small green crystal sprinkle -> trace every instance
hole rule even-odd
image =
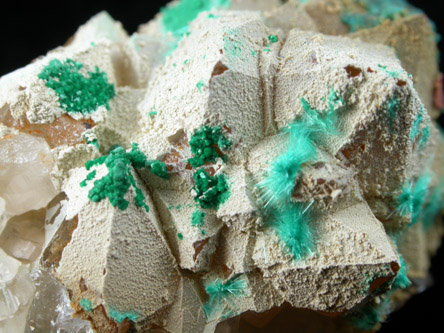
[[[191,224],[192,226],[197,227],[202,227],[204,224],[204,219],[206,215],[205,213],[199,210],[195,210],[192,215]]]
[[[441,178],[437,186],[433,188],[425,206],[421,213],[421,218],[423,225],[426,230],[430,229],[433,226],[437,219],[437,217],[442,210],[442,203],[444,200],[444,179]]]
[[[140,317],[140,314],[132,311],[124,312],[120,312],[115,309],[112,307],[110,307],[109,310],[109,316],[114,320],[119,323],[122,323],[125,319],[129,319],[129,320],[134,322],[135,321]]]
[[[419,137],[420,137],[418,148],[421,149],[426,145],[430,137],[430,124],[427,124],[421,131],[420,127],[424,120],[424,115],[425,111],[423,107],[421,107],[420,111],[417,115],[412,126],[410,133],[410,138],[413,142],[414,141]]]
[[[85,143],[90,144],[96,147],[97,151],[98,149],[99,151],[100,147],[99,143],[97,139],[94,139],[90,141],[88,140],[85,141],[87,142]]]
[[[202,93],[202,89],[205,85],[203,81],[202,80],[200,81],[196,84],[196,86],[198,89],[200,93]]]
[[[389,127],[390,131],[392,131],[394,127],[393,124],[397,117],[397,113],[400,107],[400,105],[399,100],[395,97],[388,101],[386,106],[388,113]]]
[[[379,25],[386,20],[390,20],[392,21],[398,18],[420,13],[421,11],[408,4],[407,0],[360,0],[355,2],[362,6],[363,10],[359,11],[351,10],[343,10],[344,13],[341,18],[343,22],[350,27],[350,33],[362,29],[372,28]]]
[[[419,149],[422,149],[427,143],[430,137],[430,124],[429,124],[423,129],[422,134],[422,136],[419,143]]]
[[[82,300],[81,298],[80,305],[83,309],[84,310],[88,312],[91,312],[93,310],[92,303],[90,300],[83,298]]]
[[[242,54],[242,43],[238,40],[237,40],[235,35],[231,32],[229,36],[224,37],[224,51],[226,55],[232,58],[241,58]]]
[[[174,4],[161,9],[162,15],[162,22],[165,30],[176,36],[182,36],[188,32],[188,26],[201,12],[219,8],[228,8],[232,0],[182,0],[174,3]]]
[[[184,238],[182,233],[178,233],[177,236],[179,240],[183,240],[183,238]]]
[[[78,112],[86,114],[96,111],[101,106],[105,106],[109,111],[109,102],[115,95],[114,85],[109,83],[105,72],[101,72],[97,66],[94,72],[89,72],[87,77],[83,76],[80,72],[84,65],[71,59],[67,59],[62,63],[59,59],[54,59],[46,66],[38,76],[39,79],[46,81],[46,86],[54,90],[58,97],[60,106],[69,113]]]
[[[87,186],[87,182],[93,180],[95,178],[96,174],[96,170],[94,170],[88,174],[85,180],[83,180],[80,184],[81,187],[85,187]]]
[[[274,35],[269,35],[268,38],[269,42],[272,43],[277,43],[279,40],[278,36]]]
[[[165,163],[155,160],[151,160],[153,161],[147,161],[147,165],[148,164],[150,168],[152,173],[161,178],[165,179],[169,179],[169,176],[167,168]]]
[[[378,63],[378,67],[385,73],[389,76],[395,78],[399,78],[400,74],[400,72],[398,71],[391,71],[387,69],[387,66],[383,66],[379,64]]]
[[[157,111],[152,111],[147,114],[151,117],[152,117],[156,115],[157,115]]]

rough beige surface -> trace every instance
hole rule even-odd
[[[173,301],[179,279],[175,261],[166,242],[154,207],[149,199],[147,201],[151,208],[149,214],[131,204],[125,212],[114,208],[107,200],[96,204],[92,203],[86,198],[91,185],[81,189],[79,179],[85,178],[87,174],[85,170],[73,169],[71,177],[72,186],[66,189],[69,202],[67,219],[78,214],[78,225],[73,234],[70,242],[65,248],[55,274],[74,294],[75,299],[86,298],[96,305],[103,304],[107,310],[111,307],[123,313],[133,311],[143,316],[148,316],[168,305]],[[127,194],[130,200],[135,194],[130,190]],[[86,291],[81,290],[81,279],[86,286]],[[97,173],[105,172],[102,167]]]
[[[425,15],[421,14],[401,19],[393,22],[387,21],[383,24],[374,28],[359,31],[350,35],[351,38],[356,38],[369,43],[386,45],[393,48],[403,67],[412,77],[413,82],[422,102],[433,118],[436,119],[439,115],[440,111],[433,105],[434,84],[439,72],[438,64],[436,58],[438,51],[435,39],[436,39],[432,24]]]

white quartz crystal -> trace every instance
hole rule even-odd
[[[5,138],[0,141],[0,156],[2,156],[0,164],[0,196],[5,200],[5,212],[11,215],[19,215],[31,210],[36,210],[45,207],[49,202],[57,193],[50,176],[53,163],[51,152],[44,139],[35,137],[27,134],[18,134],[9,138]]]

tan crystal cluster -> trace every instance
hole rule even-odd
[[[0,332],[254,332],[256,328],[272,331],[283,325],[306,332],[351,332],[376,329],[389,313],[426,285],[431,257],[440,245],[442,232],[441,215],[444,196],[444,137],[436,121],[443,105],[437,59],[436,33],[427,17],[401,0],[375,2],[343,0],[210,0],[206,1],[176,0],[131,36],[105,12],[99,13],[79,29],[67,43],[21,69],[0,78]]]

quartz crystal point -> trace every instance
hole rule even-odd
[[[247,332],[259,328],[275,332],[278,328],[306,332],[352,332],[377,330],[392,310],[429,285],[430,258],[440,246],[443,229],[441,221],[444,195],[444,137],[436,121],[443,105],[442,75],[438,72],[436,34],[429,18],[403,1],[291,0],[287,1],[243,0],[175,0],[131,36],[104,11],[79,28],[67,43],[27,66],[0,78],[0,325],[1,332]]]
[[[72,318],[74,311],[70,306],[70,301],[68,293],[64,287],[45,270],[36,270],[31,273],[31,277],[36,289],[34,297],[29,309],[27,324],[25,331],[27,333],[39,331],[50,332],[68,332],[89,333],[93,333],[90,323],[79,318]]]

